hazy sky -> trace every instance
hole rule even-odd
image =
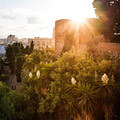
[[[14,34],[18,37],[20,38],[24,38],[26,37],[28,38],[37,36],[44,37],[52,37],[52,34],[55,20],[62,19],[75,19],[89,17],[95,17],[94,9],[92,7],[92,1],[94,0],[0,0],[0,38],[5,38],[10,34]]]

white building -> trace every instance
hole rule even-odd
[[[14,35],[9,35],[7,38],[7,44],[12,44],[18,41],[18,38]]]
[[[22,42],[22,43],[24,47],[28,46],[28,39],[26,38],[22,38],[17,40],[19,41],[17,42]]]

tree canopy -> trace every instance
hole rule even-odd
[[[47,48],[42,50],[35,50],[30,54],[25,56],[25,61],[22,67],[21,77],[22,79],[22,84],[19,90],[11,91],[1,82],[0,83],[0,120],[8,120],[6,119],[14,120],[47,120],[69,120],[80,119],[84,120],[88,119],[93,120],[113,120],[120,115],[119,101],[120,97],[120,66],[119,62],[120,58],[106,53],[97,52],[90,54],[82,53],[84,54],[79,54],[72,51],[64,53],[60,56],[56,56],[54,49]]]
[[[26,58],[29,59],[25,62],[26,66],[22,69],[29,70],[23,75],[22,79],[26,78],[24,81],[24,86],[22,91],[27,92],[29,91],[28,95],[30,98],[34,110],[34,114],[42,119],[48,119],[52,120],[53,119],[62,120],[60,119],[68,120],[73,119],[79,116],[83,119],[86,117],[91,119],[100,120],[107,120],[111,118],[116,111],[113,110],[113,105],[115,108],[116,99],[118,99],[119,94],[118,90],[119,86],[119,68],[120,68],[119,64],[118,59],[111,58],[110,56],[104,53],[98,53],[94,55],[87,55],[85,54],[81,55],[75,54],[71,52],[67,52],[53,62],[46,62],[46,58],[41,56],[41,60],[36,58],[35,56],[40,57],[41,53],[37,54],[33,53]],[[104,77],[103,82],[101,79],[105,72],[108,76],[109,82],[107,84]],[[27,64],[28,60],[32,60],[31,65],[33,65],[32,69],[28,67],[29,65]],[[37,71],[39,71],[41,75],[37,76]],[[38,66],[35,68],[35,64]],[[45,53],[41,54],[44,56]],[[47,118],[46,117],[47,114]]]
[[[25,59],[25,55],[32,53],[34,45],[33,42],[31,43],[30,47],[28,46],[24,48],[22,43],[16,43],[18,42],[14,43],[11,45],[10,43],[6,48],[6,55],[11,71],[12,75],[13,73],[16,74],[17,78],[17,81],[20,82],[21,82],[21,76],[20,78],[21,74],[22,66],[23,66]]]
[[[118,0],[94,0],[93,3],[93,7],[95,8],[95,12],[99,19],[100,19],[101,23],[101,28],[102,26],[101,32],[104,33],[105,37],[111,40],[111,42],[120,42],[120,15],[119,17],[120,13],[120,1]]]

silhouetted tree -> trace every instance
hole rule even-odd
[[[34,44],[33,46],[33,41],[30,46],[31,47],[26,46],[28,47],[24,48],[22,43],[16,43],[18,42],[11,44],[13,45],[8,45],[6,48],[6,56],[9,63],[10,68],[12,73],[15,73],[17,77],[17,81],[20,82],[21,82],[21,70],[24,63],[24,57],[26,54],[30,54],[33,50]]]
[[[17,82],[21,82],[21,73],[22,67],[24,63],[25,59],[23,54],[22,56],[21,53],[17,58],[16,64],[17,68],[16,66],[16,72],[15,73],[17,78]]]
[[[3,61],[1,57],[0,58],[0,75],[2,73],[3,69],[4,62]]]
[[[110,39],[113,42],[120,42],[120,16],[119,18],[120,12],[120,0],[94,0],[93,3],[93,7],[95,8],[95,12],[96,14],[99,18],[101,22],[101,28],[102,26],[101,32],[104,33],[105,37]]]
[[[31,54],[34,48],[34,45],[33,40],[30,45],[30,49],[29,51]]]
[[[24,53],[27,54],[29,54],[29,48],[30,50],[29,46],[26,46],[24,49]]]
[[[16,72],[15,71],[15,54],[14,47],[12,45],[8,45],[6,48],[6,56],[9,63],[9,67],[10,67],[12,73]]]

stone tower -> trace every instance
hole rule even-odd
[[[74,22],[74,21],[67,19],[62,19],[55,22],[55,47],[56,53],[62,53],[60,52],[64,49],[62,48],[66,46],[63,46],[69,44],[70,44],[71,40],[70,42],[67,38],[67,44],[66,43],[66,38],[65,40],[66,33],[71,33],[72,29],[74,32],[74,37],[72,43],[71,42],[72,46],[76,46],[75,47],[78,52],[81,48],[82,47],[89,43],[90,41],[91,43],[94,39],[95,33],[94,27],[90,24],[89,20],[90,22],[90,19],[85,21],[87,22],[83,24],[80,24]],[[92,19],[91,19],[92,21],[94,20]]]
[[[64,39],[66,31],[70,21],[69,19],[62,19],[55,22],[55,49],[57,53],[60,53],[62,51],[64,44]]]

